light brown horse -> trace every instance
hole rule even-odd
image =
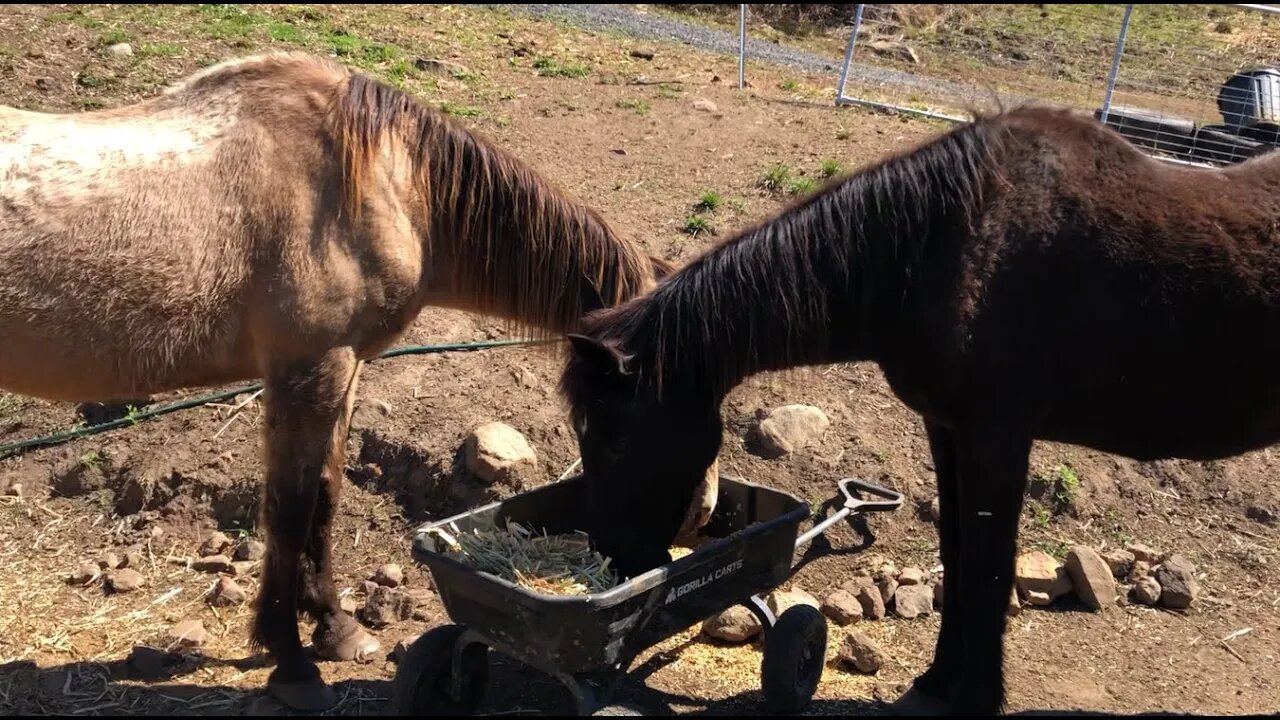
[[[330,534],[344,469],[343,447],[361,363],[386,349],[428,305],[490,314],[540,335],[569,332],[586,312],[636,297],[672,268],[616,236],[596,212],[560,193],[530,167],[404,93],[319,57],[273,54],[231,61],[201,71],[156,97],[131,106],[69,116],[0,108],[0,388],[57,401],[109,401],[183,388],[262,378],[266,392],[266,489],[262,512],[268,540],[252,638],[277,661],[267,685],[280,700],[296,709],[319,710],[336,701],[298,636],[298,611],[317,621],[312,647],[321,658],[349,661],[376,651],[379,643],[340,609],[332,574]],[[695,505],[689,516],[703,522],[709,510]]]

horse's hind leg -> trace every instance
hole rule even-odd
[[[346,440],[360,367],[358,361],[354,366],[347,383],[342,411],[330,441],[324,475],[303,560],[304,579],[299,589],[300,605],[317,623],[313,636],[313,647],[318,655],[326,659],[342,661],[357,660],[369,657],[379,651],[380,643],[341,609],[333,577],[331,532],[344,476]]]
[[[962,638],[960,634],[964,586],[962,560],[960,556],[960,524],[956,448],[953,432],[926,420],[925,425],[936,472],[940,509],[939,531],[941,558],[945,573],[942,619],[932,664],[914,683],[912,688],[892,705],[894,714],[928,716],[945,715],[959,679],[960,669],[964,661]]]
[[[313,533],[319,503],[330,501],[325,489],[333,437],[346,407],[345,392],[355,367],[355,357],[350,349],[332,351],[319,360],[266,368],[265,374],[267,481],[262,513],[267,532],[267,545],[253,634],[254,644],[266,648],[277,663],[268,680],[268,688],[277,699],[296,710],[317,711],[333,706],[337,695],[324,683],[314,662],[304,651],[298,631],[299,600],[306,578],[302,571],[303,554]]]

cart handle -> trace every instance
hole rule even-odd
[[[869,482],[853,478],[846,478],[839,481],[838,485],[844,499],[842,507],[837,513],[817,524],[808,531],[798,537],[795,543],[796,550],[809,543],[817,536],[823,533],[833,525],[844,520],[855,513],[892,511],[898,509],[904,501],[902,494]],[[877,500],[864,500],[856,495],[856,491],[861,491],[880,498]],[[833,501],[840,501],[839,496]]]

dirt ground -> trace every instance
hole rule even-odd
[[[763,64],[750,67],[750,89],[737,90],[735,59],[609,33],[593,34],[484,9],[453,6],[237,6],[13,5],[0,10],[0,103],[55,112],[127,104],[210,62],[272,48],[295,47],[335,53],[446,108],[603,213],[611,223],[655,252],[680,261],[779,209],[791,198],[759,187],[769,168],[786,165],[799,192],[835,163],[847,171],[923,140],[946,126],[832,107],[830,74],[810,77]],[[255,398],[233,414],[234,401],[202,407],[0,461],[0,622],[0,708],[7,714],[234,714],[274,710],[258,701],[269,670],[247,645],[250,605],[214,609],[204,598],[218,578],[190,568],[202,540],[216,528],[236,537],[253,536],[261,471],[261,409]],[[1071,447],[1041,444],[1032,459],[1035,474],[1054,479],[1068,465],[1081,480],[1064,504],[1029,501],[1019,543],[1061,556],[1072,543],[1106,549],[1134,541],[1186,555],[1198,569],[1202,595],[1187,612],[1124,605],[1098,614],[1066,601],[1052,609],[1025,608],[1007,627],[1010,710],[1220,714],[1275,713],[1280,706],[1280,591],[1276,590],[1278,460],[1270,449],[1219,463],[1137,462]],[[483,497],[457,461],[464,436],[483,422],[500,419],[524,433],[536,450],[542,480],[555,480],[578,456],[555,385],[560,366],[558,350],[515,348],[391,359],[374,363],[364,373],[335,540],[340,589],[363,601],[362,582],[382,563],[400,563],[419,606],[413,618],[376,630],[385,654],[365,664],[321,663],[343,700],[331,714],[378,714],[385,710],[396,665],[385,656],[397,642],[448,620],[427,573],[409,557],[412,528],[465,508]],[[932,466],[920,421],[897,401],[874,366],[839,365],[750,378],[725,402],[724,472],[820,501],[832,495],[839,477],[858,476],[899,489],[909,500],[896,514],[871,518],[876,543],[867,551],[817,557],[796,572],[794,584],[820,597],[881,558],[929,569],[937,565],[937,531],[918,509],[935,496]],[[726,714],[758,709],[760,645],[727,646],[700,639],[695,628],[649,655],[627,693],[659,712]],[[810,715],[874,714],[929,662],[940,620],[937,616],[861,623],[861,629],[884,645],[889,659],[875,676],[862,675],[830,662]],[[793,402],[816,405],[832,420],[822,441],[779,460],[750,453],[746,439],[760,412]],[[569,698],[551,678],[499,659],[484,711],[495,714],[563,713]],[[210,636],[199,654],[163,680],[138,680],[125,661],[135,644],[163,642],[169,627],[184,619],[201,619]],[[44,435],[98,419],[74,406],[0,394],[0,443]],[[403,339],[404,344],[501,338],[499,322],[429,309]],[[100,580],[78,587],[66,578],[81,562],[136,551],[146,584],[134,593],[106,594]],[[443,77],[413,69],[416,58],[444,59],[461,67]],[[707,192],[719,194],[719,207],[694,221],[694,204]],[[258,588],[248,567],[236,579],[252,597]],[[830,536],[837,551],[854,543],[843,528]],[[134,55],[117,58],[107,47],[129,41]],[[841,631],[831,626],[832,656]]]

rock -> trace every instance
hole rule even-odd
[[[1050,604],[1059,597],[1071,591],[1071,580],[1064,567],[1054,558],[1046,553],[1037,550],[1021,554],[1016,561],[1016,586],[1023,596],[1036,605],[1041,598],[1047,597],[1049,601],[1043,604]],[[1032,593],[1036,594],[1036,600],[1031,599]]]
[[[693,105],[695,109],[702,111],[714,113],[719,111],[717,105],[712,101],[705,99],[699,99],[694,101]]]
[[[881,596],[883,602],[887,607],[895,596],[899,586],[899,583],[891,577],[885,576],[877,582],[877,588]]]
[[[131,57],[134,53],[132,46],[128,43],[118,43],[112,45],[107,48],[107,52],[111,55],[117,57]]]
[[[930,521],[936,524],[940,522],[941,515],[940,500],[938,497],[934,497],[928,506],[926,516]]]
[[[387,564],[378,568],[371,577],[371,581],[379,585],[392,588],[398,587],[403,584],[404,577],[403,572],[400,566],[395,564]]]
[[[207,538],[202,543],[199,549],[199,556],[206,557],[220,555],[233,544],[232,540],[222,532],[215,532]]]
[[[1159,554],[1145,544],[1133,543],[1126,546],[1125,550],[1132,554],[1136,561],[1140,561],[1152,564],[1159,562]]]
[[[1115,605],[1116,589],[1112,567],[1095,551],[1087,546],[1075,545],[1069,552],[1065,566],[1076,594],[1092,610],[1101,610]]]
[[[630,56],[634,58],[646,60],[653,60],[655,57],[655,52],[651,50],[632,49],[629,53]]]
[[[135,570],[131,569],[124,569],[115,571],[108,575],[106,583],[111,592],[118,593],[125,593],[134,591],[142,587],[144,580],[143,576]]]
[[[780,617],[785,612],[793,606],[801,604],[809,605],[815,609],[821,610],[821,605],[815,597],[802,589],[796,587],[789,590],[776,590],[772,592],[765,598],[766,604],[776,617]]]
[[[221,577],[210,594],[209,603],[215,607],[229,607],[242,604],[247,599],[247,593],[231,578]]]
[[[260,569],[257,562],[241,561],[233,561],[231,570],[227,574],[237,577],[245,577],[256,576]]]
[[[849,628],[845,634],[838,652],[839,659],[865,674],[874,674],[884,665],[885,653],[876,642],[863,633]]]
[[[891,579],[896,580],[900,574],[895,564],[891,561],[887,561],[880,565],[873,577],[878,584],[887,579]]]
[[[128,550],[125,554],[123,567],[136,569],[144,566],[145,562],[144,558],[140,551],[136,550]]]
[[[1118,549],[1113,549],[1102,555],[1103,559],[1111,569],[1114,578],[1124,578],[1128,576],[1132,569],[1136,559],[1133,553],[1126,550]]]
[[[1130,591],[1129,597],[1135,602],[1143,605],[1154,606],[1158,604],[1162,594],[1162,589],[1159,583],[1153,578],[1149,576],[1141,576],[1134,584]]]
[[[522,486],[519,476],[521,472],[536,470],[537,464],[536,455],[524,436],[506,424],[499,422],[491,422],[476,429],[468,438],[465,445],[466,465],[470,472],[486,482],[507,484],[518,488]]]
[[[822,612],[835,623],[841,626],[846,626],[861,620],[863,613],[862,605],[854,594],[842,589],[838,589],[832,593],[823,601]]]
[[[886,614],[886,609],[884,599],[878,587],[871,585],[858,588],[854,595],[861,605],[863,617],[872,620],[882,620]]]
[[[897,590],[894,597],[895,614],[904,619],[913,619],[917,617],[931,615],[933,611],[933,593],[931,589],[921,584],[901,585]]]
[[[171,649],[178,648],[198,648],[206,642],[208,635],[201,620],[197,619],[180,621],[170,629],[167,639]]]
[[[1135,560],[1128,577],[1129,582],[1135,582],[1139,579],[1150,575],[1150,567],[1147,561]]]
[[[184,664],[184,658],[179,654],[148,646],[140,645],[132,649],[127,659],[127,663],[130,677],[137,679],[161,679],[175,674],[175,670]]]
[[[355,598],[350,595],[341,597],[340,602],[340,607],[343,612],[353,615],[357,612],[358,607],[358,603]]]
[[[82,562],[76,569],[68,575],[67,582],[72,585],[83,586],[92,582],[100,576],[100,571],[98,566],[88,562]]]
[[[1009,605],[1005,614],[1009,617],[1015,617],[1020,614],[1022,607],[1019,598],[1016,586],[1011,589]]]
[[[234,554],[234,560],[243,562],[256,561],[261,560],[265,555],[266,546],[262,542],[255,540],[246,540],[237,547]]]
[[[9,497],[23,497],[23,484],[20,482],[11,482],[5,489],[5,495]]]
[[[805,405],[788,405],[773,410],[757,425],[757,434],[762,448],[767,456],[780,457],[793,453],[820,440],[831,423],[823,411],[816,407]]]
[[[1190,606],[1198,595],[1198,582],[1195,577],[1195,567],[1181,555],[1173,554],[1153,570],[1154,578],[1161,588],[1160,603],[1163,607],[1174,609],[1184,609]]]
[[[926,576],[924,572],[918,568],[908,567],[902,570],[897,579],[899,585],[904,586],[921,585],[925,584]]]
[[[215,573],[234,572],[235,569],[230,559],[224,555],[211,555],[213,556],[203,557],[193,562],[192,567],[195,571],[210,573]]]
[[[375,590],[369,595],[364,606],[359,612],[360,618],[371,627],[376,628],[384,627],[399,621],[407,620],[412,617],[416,602],[412,596],[402,590],[389,588],[382,586],[375,586]]]
[[[734,606],[705,620],[702,626],[702,632],[710,637],[730,643],[743,643],[760,634],[762,627],[759,621],[751,611],[741,606]]]
[[[118,569],[124,566],[124,564],[120,557],[115,553],[110,552],[105,554],[99,564],[103,569],[112,570]]]
[[[1024,593],[1027,604],[1044,607],[1051,605],[1055,599],[1047,593],[1036,591],[1028,591]]]
[[[45,77],[40,77],[35,80],[35,87],[42,92],[50,92],[53,86],[53,82],[51,78]]]
[[[419,58],[415,60],[415,67],[420,71],[427,72],[439,75],[448,75],[454,77],[465,77],[472,74],[466,67],[456,63],[440,59]]]

